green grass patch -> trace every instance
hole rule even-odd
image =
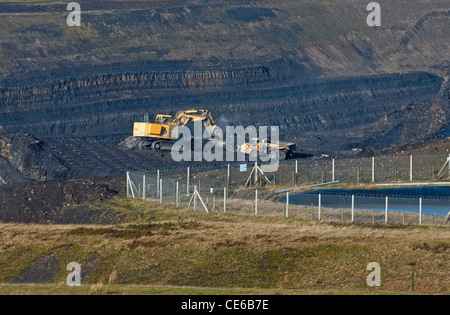
[[[21,272],[31,265],[33,261],[37,259],[40,256],[46,253],[46,248],[37,244],[33,245],[20,246],[0,251],[0,282],[8,282],[12,281],[19,276]]]

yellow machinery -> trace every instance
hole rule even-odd
[[[146,122],[135,122],[134,125],[133,137],[142,139],[138,145],[142,148],[150,148],[154,150],[170,150],[174,142],[179,139],[179,135],[178,128],[200,120],[205,128],[210,134],[212,134],[216,126],[211,114],[208,110],[187,110],[178,112],[174,117],[170,115],[157,115],[154,123]]]
[[[267,150],[270,155],[276,154],[280,160],[284,160],[288,159],[292,157],[293,153],[296,149],[296,143],[280,142],[277,144],[273,144],[268,140],[262,140],[260,143],[259,138],[252,138],[249,143],[245,143],[241,146],[240,151],[244,153],[250,157],[254,160],[256,160],[257,156],[262,153],[263,150]]]

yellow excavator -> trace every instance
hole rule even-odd
[[[202,121],[203,127],[207,130],[209,134],[213,134],[216,126],[211,114],[208,110],[197,110],[193,109],[178,112],[175,116],[167,115],[157,115],[155,120],[153,123],[147,122],[135,122],[134,125],[133,136],[139,140],[136,146],[143,148],[150,148],[156,151],[169,151],[177,140],[179,140],[179,128],[183,126],[188,126],[192,123],[198,121]]]

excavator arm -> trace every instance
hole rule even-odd
[[[203,121],[203,126],[207,129],[210,134],[213,132],[216,127],[215,122],[211,114],[208,110],[189,110],[185,111],[178,112],[174,118],[171,122],[175,125],[180,126],[186,126],[188,123],[198,121]]]

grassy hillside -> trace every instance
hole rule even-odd
[[[106,287],[110,293],[122,294],[133,293],[218,293],[284,293],[375,293],[396,292],[407,293],[410,289],[410,271],[416,272],[415,293],[449,293],[450,232],[449,228],[423,227],[406,227],[351,225],[269,217],[239,216],[218,213],[210,214],[172,209],[167,206],[116,198],[99,207],[127,217],[130,223],[111,226],[58,226],[3,224],[0,229],[0,290],[6,293],[89,293],[89,284],[75,290],[63,286],[68,273],[65,269],[68,263],[75,261],[82,264],[82,277],[85,284],[101,282],[114,284]],[[382,269],[382,288],[369,288],[365,283],[367,275],[366,267],[369,262],[378,262]],[[23,285],[30,282],[49,282],[53,285]]]

